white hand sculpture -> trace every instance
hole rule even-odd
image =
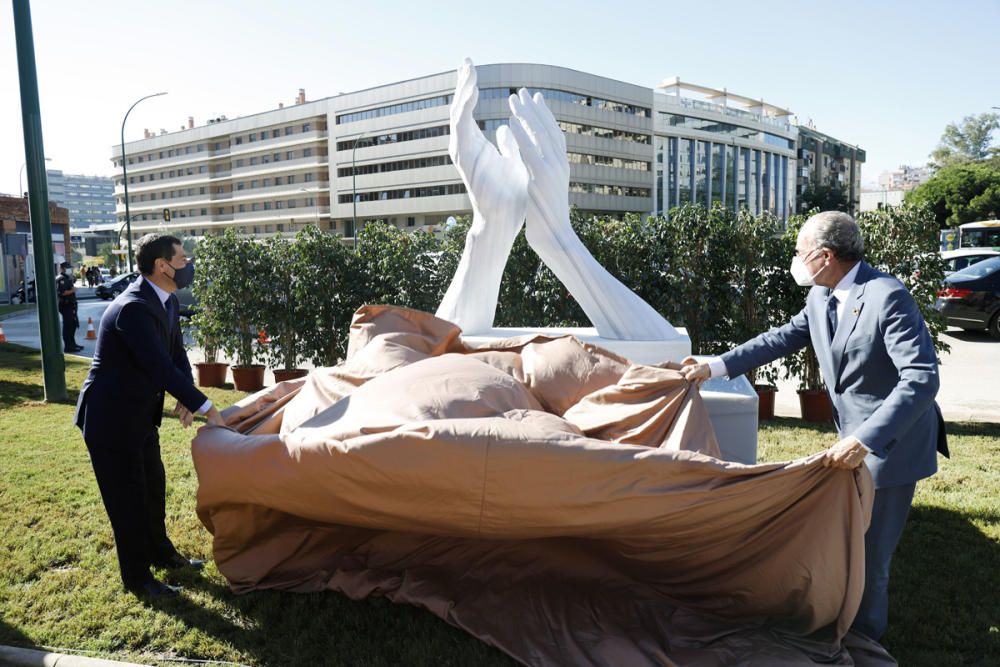
[[[574,232],[569,219],[568,191],[570,170],[567,158],[565,137],[539,92],[532,98],[524,88],[509,97],[509,105],[514,116],[511,128],[529,175],[526,237],[531,246],[579,303],[601,337],[628,340],[665,340],[679,337],[678,332],[646,302],[606,271],[593,257]]]
[[[458,80],[450,113],[450,133],[449,153],[465,184],[473,207],[473,220],[456,273],[435,315],[461,326],[464,333],[483,333],[492,328],[504,268],[513,244],[524,220],[527,201],[528,174],[520,158],[517,144],[505,125],[497,129],[498,151],[485,137],[474,120],[472,113],[478,99],[477,73],[470,60],[466,59],[458,71]]]

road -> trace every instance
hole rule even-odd
[[[1000,341],[992,339],[984,332],[965,332],[958,329],[948,329],[943,338],[952,346],[951,352],[942,355],[940,368],[941,386],[937,399],[946,421],[976,421],[1000,423]],[[33,312],[5,319],[2,324],[9,341],[32,347],[39,347],[37,315]],[[109,301],[88,299],[79,302],[78,311],[81,325],[76,341],[85,347],[78,355],[88,357],[93,355],[95,341],[85,340],[88,318],[92,318],[96,330]],[[775,411],[778,416],[800,417],[795,381],[783,381],[778,384]],[[202,361],[200,352],[192,350],[190,354],[192,362]],[[273,382],[273,375],[268,371],[265,381]]]

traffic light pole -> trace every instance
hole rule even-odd
[[[29,193],[29,204],[35,264],[37,308],[40,332],[45,399],[50,402],[66,401],[65,364],[62,352],[55,290],[53,249],[39,99],[29,0],[13,0],[14,21],[20,88],[20,96]]]

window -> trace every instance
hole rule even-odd
[[[256,141],[256,133],[250,133],[248,136],[248,143],[252,143]]]
[[[272,209],[272,203],[270,202],[264,202],[263,205],[263,210],[267,211]]]
[[[461,194],[466,192],[464,185],[460,183],[426,187],[416,187],[392,190],[361,192],[357,193],[356,200],[360,202],[377,201],[448,195]],[[352,203],[352,194],[348,193],[339,195],[338,203]],[[647,188],[647,197],[649,192]]]
[[[238,208],[238,212],[240,213],[244,213],[246,210],[245,204],[239,204]]]
[[[448,95],[414,101],[345,114],[337,115],[336,124],[341,124],[376,118],[430,108],[450,105],[453,95]]]
[[[208,210],[206,208],[202,208],[201,210],[200,208],[200,215],[204,216],[208,214]]]
[[[294,175],[289,175],[287,178],[287,183],[290,185],[295,184],[296,180],[296,176]]]
[[[297,200],[293,199],[291,199],[287,201],[287,207],[290,208],[295,208],[297,204]]]
[[[257,180],[252,180],[250,183],[250,187],[252,188],[256,188],[259,187],[259,181]]]
[[[282,209],[284,205],[283,206],[283,202],[279,200],[275,202],[275,209]]]
[[[304,123],[302,126],[302,133],[306,133],[311,131],[311,124],[309,123]]]
[[[190,146],[186,146],[185,149],[185,154],[190,154],[191,152],[191,148]]]
[[[264,178],[262,183],[262,187],[271,187],[272,183],[272,179],[268,178]]]
[[[304,182],[312,182],[313,180],[313,174],[309,173],[305,173],[307,174],[304,174]]]
[[[280,137],[280,131],[279,129],[276,129],[272,130],[271,135],[272,138],[276,138]]]
[[[283,185],[283,178],[279,176],[275,178],[275,185]]]
[[[205,149],[205,144],[203,143],[199,144],[197,144],[197,149],[196,147],[197,152],[203,152]]]
[[[203,186],[199,188],[199,194],[202,195],[206,194],[206,188]]]
[[[277,162],[281,160],[281,156],[280,153],[274,153],[272,156],[272,160],[273,162]]]
[[[244,189],[245,185],[245,183],[243,182],[238,182],[236,187],[237,191],[241,191]]]
[[[312,148],[304,148],[302,152],[304,158],[305,157],[311,157],[312,155]]]
[[[293,128],[292,126],[288,126],[284,128],[284,136],[288,136],[293,134]]]
[[[294,152],[292,151],[287,151],[285,154],[285,159],[288,160],[292,160],[294,157]]]
[[[244,160],[242,159],[237,159],[234,164],[235,168],[239,168],[244,166]]]
[[[407,217],[407,227],[411,227],[415,226],[415,217],[409,216],[411,217]]]
[[[257,165],[258,163],[258,159],[257,157],[254,157],[250,158],[249,163],[252,166]]]
[[[242,145],[243,141],[242,137],[236,137],[235,141],[235,145]]]

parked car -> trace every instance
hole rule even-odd
[[[99,273],[100,283],[105,283],[111,279],[110,269],[101,267],[99,269]]]
[[[126,289],[131,283],[135,281],[140,274],[137,272],[130,272],[106,281],[97,286],[94,293],[100,298],[106,300],[113,299]]]
[[[1000,339],[1000,256],[996,256],[971,265],[948,276],[939,292],[935,307],[940,312],[946,316],[948,325],[968,330],[979,330],[986,329],[993,338]]]
[[[960,248],[955,250],[941,252],[941,257],[946,261],[945,275],[949,275],[953,272],[962,270],[971,265],[988,258],[1000,255],[1000,250],[989,248]]]
[[[176,291],[175,295],[177,298],[179,306],[179,315],[183,317],[191,317],[197,310],[197,302],[190,287],[186,287]]]

